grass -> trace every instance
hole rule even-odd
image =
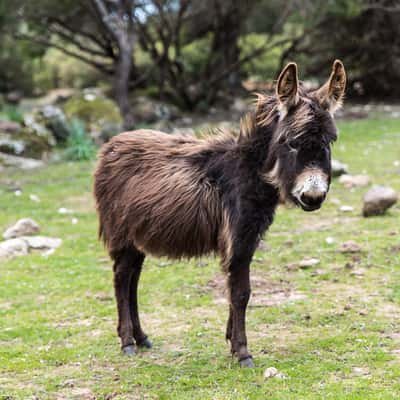
[[[143,324],[155,347],[128,360],[120,354],[116,330],[116,311],[113,297],[111,264],[96,237],[97,224],[91,194],[93,162],[56,164],[32,173],[12,172],[0,177],[0,230],[4,229],[19,218],[32,217],[41,224],[43,234],[63,238],[63,246],[49,257],[33,254],[0,264],[0,399],[217,399],[397,399],[400,391],[400,272],[399,205],[384,216],[366,219],[360,217],[362,196],[366,188],[347,190],[335,180],[323,210],[313,213],[305,213],[297,209],[280,208],[274,224],[265,238],[265,244],[256,254],[252,265],[253,295],[248,312],[248,338],[257,368],[244,371],[231,359],[224,335],[227,312],[218,260],[211,258],[179,262],[148,258],[146,262],[139,293]],[[394,162],[400,159],[400,120],[375,119],[339,123],[342,135],[334,148],[335,157],[348,164],[352,173],[368,173],[373,183],[389,185],[400,191],[399,166]],[[321,263],[311,268],[290,270],[286,266],[307,256],[318,258]],[[338,251],[339,244],[354,239],[363,247],[360,254],[343,254]],[[285,374],[287,379],[263,379],[263,371],[272,365]],[[354,206],[354,212],[339,212],[340,204]],[[73,215],[57,213],[59,207],[73,209]],[[39,203],[29,200],[30,193],[40,197]],[[14,196],[15,189],[22,189],[22,196]],[[327,236],[334,239],[333,245],[326,242]],[[70,222],[73,217],[78,219],[77,225]]]

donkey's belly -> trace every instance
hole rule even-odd
[[[170,258],[193,257],[200,256],[212,252],[217,252],[218,248],[218,235],[216,221],[207,221],[205,217],[201,218],[196,216],[188,221],[186,216],[177,214],[175,218],[168,220],[159,218],[155,219],[149,218],[141,222],[136,228],[132,238],[135,245],[141,251],[157,256],[166,256]]]

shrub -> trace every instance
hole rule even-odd
[[[3,119],[13,121],[19,123],[23,123],[24,119],[24,117],[21,111],[17,106],[6,104],[1,108],[0,113],[0,118]]]
[[[90,160],[94,159],[96,152],[96,147],[92,139],[88,134],[85,129],[84,124],[80,120],[74,119],[69,125],[69,129],[70,133],[67,140],[66,145],[67,146],[64,153],[66,159],[72,161],[79,161]]]

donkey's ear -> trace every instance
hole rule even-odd
[[[344,95],[346,84],[346,76],[345,69],[343,64],[340,60],[336,60],[333,64],[332,71],[330,76],[327,82],[319,89],[315,91],[315,95],[318,101],[324,109],[328,110],[329,112],[334,113],[337,109],[341,107]]]
[[[294,63],[289,63],[281,72],[278,78],[276,89],[276,93],[278,98],[280,102],[286,109],[298,102],[298,82],[297,65]]]

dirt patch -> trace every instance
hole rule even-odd
[[[305,294],[295,290],[287,281],[273,282],[268,278],[268,274],[257,271],[252,271],[250,279],[251,281],[252,294],[249,303],[249,307],[266,307],[279,306],[288,303],[306,299],[307,297]],[[222,274],[218,274],[206,284],[207,289],[212,291],[214,298],[214,302],[218,304],[228,304],[227,298],[226,277]]]

